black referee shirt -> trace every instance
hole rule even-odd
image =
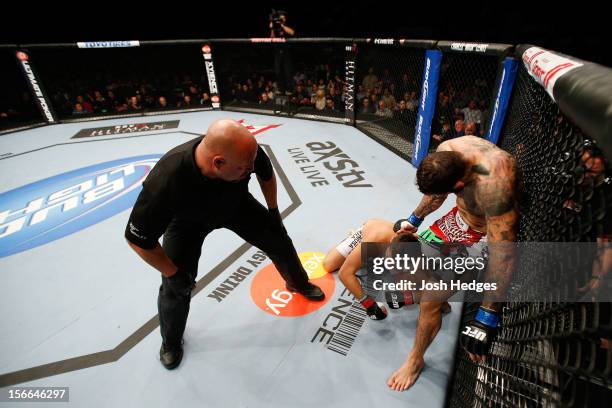
[[[233,215],[241,201],[248,193],[248,178],[235,183],[204,177],[195,163],[195,150],[203,138],[199,137],[174,148],[164,155],[153,168],[143,183],[143,188],[134,205],[124,236],[132,243],[144,249],[153,249],[171,221],[189,228],[208,228],[218,226]],[[272,177],[272,166],[269,158],[259,145],[253,171],[265,182]]]

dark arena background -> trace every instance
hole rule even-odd
[[[102,10],[100,15],[58,16],[50,22],[38,15],[29,22],[30,31],[5,31],[0,46],[0,159],[3,173],[0,188],[0,237],[5,232],[12,189],[59,173],[50,163],[92,155],[97,163],[102,150],[85,150],[86,141],[97,137],[158,132],[151,153],[160,153],[207,130],[184,119],[229,117],[244,121],[273,151],[285,153],[295,145],[326,137],[358,152],[370,178],[359,183],[374,183],[380,196],[367,208],[370,191],[338,193],[329,199],[318,190],[310,196],[291,184],[303,174],[286,170],[290,182],[283,183],[286,225],[301,203],[314,214],[335,211],[314,228],[306,218],[295,222],[297,230],[326,236],[325,223],[337,234],[328,238],[304,239],[303,245],[323,253],[343,237],[344,232],[368,218],[380,217],[392,220],[405,217],[418,202],[414,178],[416,166],[444,140],[468,133],[490,141],[515,157],[524,180],[518,237],[520,243],[591,243],[598,257],[585,269],[571,263],[559,264],[553,275],[542,272],[546,259],[535,253],[518,261],[530,264],[530,273],[519,277],[524,286],[510,288],[509,301],[504,304],[499,331],[486,362],[473,363],[455,339],[480,304],[471,302],[456,303],[456,324],[447,323],[445,373],[437,383],[444,390],[430,406],[467,407],[612,407],[612,303],[594,297],[571,303],[563,294],[579,291],[587,293],[597,269],[601,287],[609,287],[612,192],[612,79],[609,16],[586,5],[560,14],[511,4],[508,9],[473,3],[456,3],[433,10],[417,5],[402,11],[396,4],[379,2],[297,5],[290,1],[273,4],[246,4],[214,10],[144,13],[120,17]],[[139,340],[106,347],[114,353],[94,363],[69,357],[15,360],[13,347],[29,334],[13,328],[14,320],[6,317],[0,337],[0,390],[29,385],[63,384],[45,380],[129,358],[123,355],[152,332],[146,354],[155,356],[156,319],[132,330]],[[379,397],[390,390],[377,390],[362,399],[348,399],[332,390],[300,389],[300,393],[328,395],[327,404],[302,396],[281,377],[274,392],[299,406],[428,406],[426,377],[417,380],[423,400]],[[366,336],[383,333],[362,333],[337,344],[345,353],[370,349],[359,362],[359,380],[328,377],[327,382],[346,381],[357,389],[370,381],[384,383],[386,378],[360,378],[377,353],[376,342],[365,342]],[[275,406],[269,394],[261,398],[252,395],[229,400],[228,405],[196,393],[182,406]],[[224,254],[198,282],[197,290],[209,292],[219,276],[246,252]],[[295,27],[296,37],[270,38],[268,18],[272,8],[288,11],[288,25]],[[95,404],[79,396],[78,385],[71,385],[71,395],[84,406],[121,406],[122,398],[100,394]],[[2,273],[16,275],[23,260],[10,262],[14,249],[0,240]],[[25,160],[25,154],[80,141],[78,149]],[[255,319],[241,323],[257,337],[282,331]],[[7,287],[1,304],[5,315],[18,307],[27,322],[27,310],[9,299],[23,297]],[[198,383],[198,367],[187,377],[165,377],[163,384],[171,389],[174,382]],[[179,121],[173,145],[162,139],[169,121]],[[361,328],[365,314],[356,301],[353,313]],[[415,331],[415,321],[411,320],[396,330]],[[274,165],[281,169],[294,163],[281,157]],[[36,264],[43,268],[49,258],[39,256]],[[139,406],[138,397],[130,396],[129,406]],[[29,174],[32,168],[42,169],[37,179]],[[151,382],[132,392],[145,394]],[[287,133],[273,138],[277,125]],[[295,322],[291,336],[305,327]],[[98,356],[95,348],[79,357]],[[131,297],[146,291],[131,287]],[[21,406],[1,399],[0,406]],[[36,344],[26,354],[37,357]],[[107,235],[124,233],[109,227]],[[385,363],[382,373],[396,368]],[[257,364],[257,352],[247,363]],[[131,376],[128,366],[119,375]],[[366,320],[364,328],[378,323]],[[238,379],[236,395],[242,396]],[[228,384],[235,379],[222,376]]]

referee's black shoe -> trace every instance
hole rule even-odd
[[[181,362],[183,355],[182,340],[181,344],[177,346],[166,346],[163,342],[160,351],[160,360],[163,365],[166,369],[171,370],[177,367]]]
[[[314,301],[322,301],[325,299],[325,295],[323,291],[317,286],[309,282],[302,288],[296,288],[288,283],[286,285],[287,290],[291,292],[296,292],[302,295],[308,299]]]

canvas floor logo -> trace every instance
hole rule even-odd
[[[142,187],[142,183],[161,156],[157,154],[120,159],[87,167],[61,174],[0,194],[0,257],[4,257],[34,248],[64,237],[102,221],[132,207]]]
[[[280,127],[282,125],[278,124],[260,125],[255,125],[249,124],[244,121],[244,119],[241,119],[237,121],[237,122],[244,126],[253,136],[268,130]]]
[[[325,294],[326,298],[321,302],[310,301],[298,294],[290,292],[286,289],[284,281],[273,264],[264,267],[254,278],[251,285],[251,297],[255,304],[264,311],[275,316],[290,317],[299,317],[313,312],[324,306],[334,294],[335,288],[335,277],[323,269],[322,263],[325,256],[322,252],[302,252],[298,255],[312,283],[318,285]]]
[[[299,169],[306,177],[312,186],[315,187],[331,185],[325,173],[331,173],[344,188],[367,187],[374,187],[366,179],[366,172],[361,169],[360,165],[335,144],[330,141],[326,142],[315,142],[307,143],[305,147],[311,153],[311,157],[308,157],[303,147],[294,147],[287,150],[294,162],[299,165]]]

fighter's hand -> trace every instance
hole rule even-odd
[[[385,307],[378,304],[375,300],[368,296],[363,300],[361,302],[362,306],[366,309],[366,312],[369,317],[374,320],[382,320],[387,317],[388,313]]]
[[[398,234],[400,233],[411,232],[416,232],[418,228],[416,227],[407,220],[409,219],[401,219],[397,221],[396,221],[393,228],[394,232]]]
[[[460,343],[469,355],[470,359],[474,362],[483,362],[490,351],[490,347],[497,334],[498,326],[500,318],[499,313],[485,308],[481,306],[473,319],[465,325],[461,333]]]

